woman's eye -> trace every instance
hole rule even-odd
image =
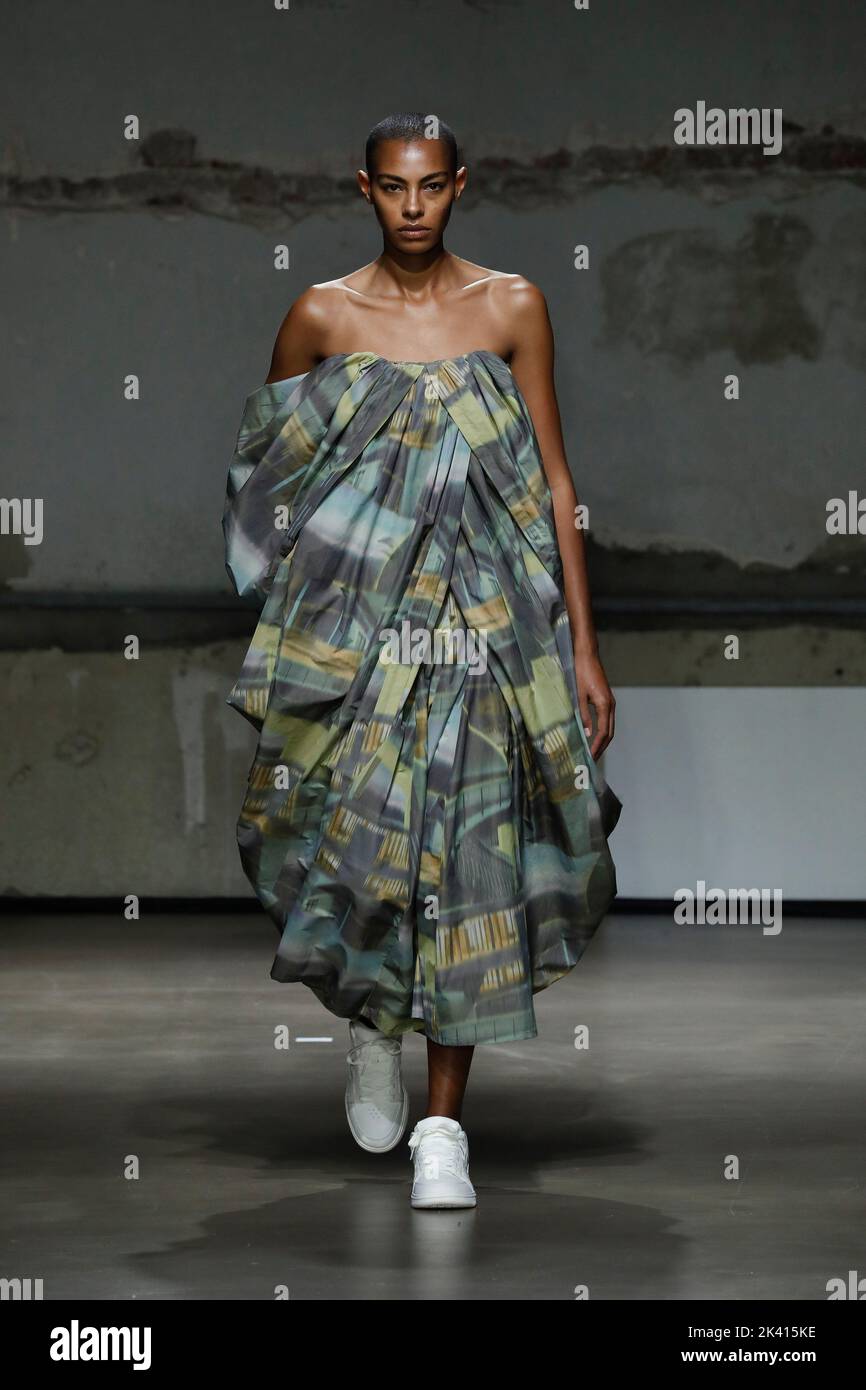
[[[440,191],[445,187],[442,182],[425,185],[425,191],[436,192]],[[387,192],[400,192],[402,186],[393,184],[382,185],[383,190]]]

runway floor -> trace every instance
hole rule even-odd
[[[409,1207],[411,1126],[424,1114],[426,1048],[420,1034],[404,1042],[404,1070],[413,1100],[405,1136],[391,1153],[375,1157],[354,1145],[343,1112],[348,1025],[325,1011],[306,988],[269,979],[277,932],[264,914],[156,916],[132,923],[102,915],[6,916],[2,922],[2,1277],[43,1278],[44,1299],[272,1300],[280,1287],[293,1299],[573,1300],[583,1288],[591,1299],[664,1300],[827,1299],[827,1281],[863,1269],[866,936],[859,921],[791,918],[777,936],[763,936],[760,926],[676,926],[668,919],[611,914],[572,974],[535,997],[538,1039],[476,1048],[463,1117],[479,1206],[470,1212],[415,1212]],[[589,1049],[574,1048],[575,1028],[589,1027]],[[280,1025],[289,1031],[288,1051],[273,1046]]]

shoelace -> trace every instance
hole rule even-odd
[[[414,1158],[418,1144],[425,1143],[425,1151],[420,1162],[425,1163],[429,1157],[437,1158],[439,1170],[447,1172],[453,1176],[465,1180],[467,1176],[466,1169],[468,1165],[468,1146],[465,1134],[461,1133],[455,1136],[453,1131],[438,1127],[432,1127],[419,1134],[414,1132],[407,1143]],[[431,1154],[427,1153],[427,1141],[431,1141]]]
[[[395,1060],[401,1052],[400,1046],[390,1040],[386,1042],[364,1043],[353,1049],[349,1056],[349,1063],[359,1067],[359,1082],[365,1093],[375,1096],[393,1098],[396,1079],[393,1072]]]

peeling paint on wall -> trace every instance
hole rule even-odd
[[[866,138],[838,133],[829,125],[812,134],[790,121],[784,121],[784,143],[780,154],[767,158],[757,146],[648,147],[594,145],[578,153],[562,148],[525,160],[508,157],[471,159],[471,149],[464,152],[472,171],[465,195],[466,208],[487,202],[515,210],[533,211],[572,200],[584,191],[618,184],[655,183],[667,188],[681,188],[716,200],[753,192],[756,185],[766,186],[769,194],[781,197],[836,179],[866,187]],[[134,168],[111,175],[77,179],[49,174],[28,178],[7,174],[0,176],[0,206],[44,212],[182,211],[264,225],[300,221],[312,215],[333,211],[346,215],[347,197],[355,191],[354,165],[348,160],[346,173],[294,173],[198,156],[196,135],[184,129],[155,130],[131,150]]]
[[[601,271],[604,315],[603,346],[619,346],[627,342],[645,354],[665,354],[686,368],[714,353],[728,348],[744,364],[775,362],[794,355],[813,361],[821,351],[821,329],[802,301],[797,275],[815,239],[806,224],[792,214],[755,216],[748,232],[731,246],[725,246],[720,235],[701,230],[658,233],[629,241],[608,256]]]
[[[658,609],[658,624],[664,624],[663,608],[657,600],[666,600],[687,619],[690,606],[693,613],[711,601],[723,615],[727,603],[730,614],[741,606],[764,610],[763,622],[776,605],[789,608],[789,621],[802,621],[810,606],[830,620],[835,608],[839,621],[866,627],[866,547],[863,536],[828,536],[803,560],[789,569],[757,560],[742,561],[709,549],[675,548],[654,541],[636,550],[615,544],[601,545],[588,535],[587,549],[593,592],[614,600],[638,596],[631,611]]]

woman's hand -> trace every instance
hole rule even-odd
[[[574,653],[575,668],[579,697],[579,710],[582,723],[588,738],[592,735],[592,722],[590,707],[596,712],[596,733],[590,748],[593,759],[597,759],[614,737],[615,719],[615,700],[598,656],[575,646]]]

